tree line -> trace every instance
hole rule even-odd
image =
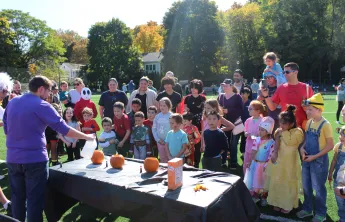
[[[163,72],[171,70],[181,79],[201,78],[212,81],[218,74],[231,75],[236,68],[242,68],[247,79],[260,78],[265,65],[262,58],[265,52],[272,51],[278,55],[282,64],[293,61],[300,65],[300,79],[323,83],[336,82],[341,76],[340,68],[345,65],[345,0],[250,0],[244,5],[234,3],[227,11],[219,11],[215,2],[207,0],[184,0],[173,3],[166,13],[160,26],[153,20],[131,29],[119,19],[96,23],[89,28],[88,37],[83,37],[71,30],[52,30],[45,22],[18,10],[0,10],[0,70],[7,67],[28,69],[28,72],[9,72],[15,78],[26,79],[35,74],[42,74],[56,80],[60,71],[58,67],[63,61],[87,65],[83,69],[83,77],[86,81],[93,82],[101,80],[105,83],[109,77],[117,77],[120,81],[137,80],[144,74],[143,70],[142,53],[161,52],[164,57],[162,62]]]

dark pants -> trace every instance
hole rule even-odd
[[[230,164],[234,164],[233,165],[237,164],[237,149],[239,139],[239,135],[234,135],[233,136],[232,131],[227,131],[229,132],[225,132],[226,135],[228,139],[230,155]],[[226,162],[227,156],[227,152],[223,152],[222,157],[222,164],[225,164]]]
[[[64,154],[65,152],[64,148],[64,144],[62,140],[59,140],[57,146],[58,155],[59,154]]]
[[[342,108],[344,105],[343,101],[338,101],[338,106],[336,114],[336,120],[339,121],[340,113],[342,109]]]
[[[221,157],[212,158],[208,157],[203,157],[202,161],[202,165],[203,169],[205,169],[213,171],[221,171],[221,166],[222,162]]]
[[[43,221],[43,214],[45,198],[45,193],[49,174],[48,171],[48,161],[43,162],[24,164],[7,163],[8,168],[8,172],[10,183],[11,192],[12,210],[13,217],[21,221],[25,221],[26,216],[28,222],[39,222]]]
[[[239,133],[239,136],[241,139],[240,147],[240,151],[242,154],[245,153],[246,139],[244,132],[243,131],[240,135]]]
[[[194,154],[194,166],[195,168],[199,168],[199,166],[201,158],[201,154],[200,150],[201,146],[201,142],[198,142],[200,143],[194,145],[195,149]]]
[[[80,146],[78,142],[75,148],[72,148],[72,143],[71,146],[69,146],[65,145],[67,152],[68,157],[68,161],[73,161],[75,159],[80,159]]]

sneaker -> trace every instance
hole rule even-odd
[[[312,220],[312,222],[324,222],[326,219],[327,218],[322,216],[316,215],[315,215]]]
[[[12,217],[12,208],[11,204],[13,203],[9,202],[7,206],[7,207],[6,211],[8,216]]]
[[[339,125],[343,125],[340,121],[336,121],[337,124]]]
[[[297,212],[296,216],[301,219],[306,217],[313,216],[313,212],[308,212],[304,210],[300,210],[302,211]]]
[[[263,208],[264,207],[268,205],[267,200],[268,199],[261,199],[260,204]]]
[[[225,169],[227,168],[227,165],[225,163],[220,166]]]

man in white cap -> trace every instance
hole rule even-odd
[[[165,76],[166,77],[171,77],[175,79],[175,86],[173,88],[174,91],[178,93],[182,96],[183,96],[182,90],[182,86],[178,83],[178,80],[175,76],[174,78],[174,73],[172,71],[168,71]],[[165,90],[163,85],[162,84],[159,90],[159,92],[161,92]]]

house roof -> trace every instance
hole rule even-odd
[[[60,65],[65,66],[72,70],[80,70],[81,67],[85,65],[81,64],[78,64],[70,63],[63,63]]]
[[[146,62],[160,62],[163,58],[164,57],[162,53],[160,52],[150,52],[152,53],[147,53],[143,54],[143,60],[144,64]]]

